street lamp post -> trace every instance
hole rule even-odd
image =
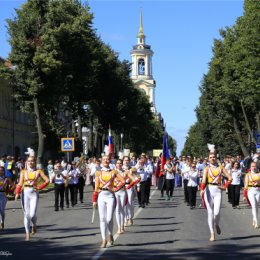
[[[83,153],[84,155],[88,155],[88,135],[89,129],[86,127],[82,127],[82,133],[83,149]]]
[[[69,111],[66,109],[64,113],[64,114],[66,121],[66,136],[68,139],[69,135]],[[67,161],[69,164],[69,159],[70,155],[69,157],[69,152],[66,152],[67,157]]]
[[[123,135],[124,137],[123,133],[120,134],[121,140],[121,151],[123,151]]]

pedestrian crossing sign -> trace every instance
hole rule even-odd
[[[68,152],[75,151],[74,142],[74,138],[61,138],[61,150],[64,152]]]

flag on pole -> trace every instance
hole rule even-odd
[[[110,124],[109,126],[109,130],[108,141],[109,153],[110,155],[113,154],[113,143],[111,131]]]
[[[161,165],[160,174],[161,176],[164,172],[164,166],[166,163],[166,158],[167,160],[170,156],[169,157],[168,142],[168,135],[166,131],[164,132],[163,141],[163,149],[161,157]]]

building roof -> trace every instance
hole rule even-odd
[[[5,59],[0,56],[0,63],[2,63],[8,67],[11,68],[14,66],[10,63],[12,62],[9,62],[9,61]]]

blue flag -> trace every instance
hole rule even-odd
[[[164,174],[164,166],[166,162],[166,158],[167,160],[170,156],[169,157],[168,141],[168,136],[167,132],[164,132],[163,141],[163,149],[161,159],[161,169],[160,173],[161,171],[160,175]]]

